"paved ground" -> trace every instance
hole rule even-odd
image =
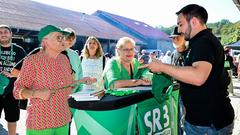
[[[234,95],[232,96],[230,96],[232,105],[233,105],[235,112],[235,118],[234,125],[235,123],[234,128],[233,135],[240,135],[240,81],[236,80],[238,79],[233,79],[234,89]]]
[[[240,135],[240,81],[236,80],[238,79],[233,79],[234,89],[234,95],[230,96],[232,105],[234,106],[235,114],[235,124],[234,131],[233,135]],[[26,131],[25,124],[26,116],[26,112],[25,110],[21,110],[21,114],[20,119],[18,122],[17,131],[17,135],[25,135],[25,129]],[[0,122],[0,135],[7,135],[7,124],[3,117],[2,119],[1,117]],[[77,135],[75,125],[73,121],[71,131],[72,135]],[[2,112],[2,116],[4,116],[4,112]]]

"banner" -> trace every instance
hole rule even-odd
[[[154,98],[152,98],[137,104],[137,117],[138,131],[140,135],[154,135],[152,134],[161,135],[177,135],[178,123],[178,102],[179,90],[173,90],[173,85],[172,78],[165,74],[161,74],[163,73],[158,74],[154,73],[152,80],[152,92],[154,96]]]
[[[73,115],[78,135],[135,135],[135,119],[136,113],[135,115],[136,109],[136,105],[132,105],[123,108],[109,111],[91,111],[75,110],[74,115]]]
[[[137,134],[144,135],[154,135],[152,134],[161,135],[177,135],[178,121],[178,100],[179,90],[173,90],[172,81],[170,77],[164,74],[154,74],[152,81],[153,83],[152,88],[152,92],[154,97],[141,102],[137,104],[135,104],[119,109],[107,111],[91,111],[77,110],[73,110],[73,116],[78,134],[79,135],[90,135],[94,134],[105,135],[133,135]]]
[[[137,118],[139,134],[142,135],[155,135],[153,134],[160,135],[177,135],[178,123],[178,100],[179,90],[172,92],[168,99],[160,103],[154,98],[149,99],[140,103],[138,103],[137,110]]]

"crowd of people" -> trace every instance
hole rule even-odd
[[[62,29],[53,25],[48,25],[41,28],[38,37],[41,47],[27,55],[22,47],[12,43],[12,33],[11,28],[7,25],[0,25],[0,67],[1,75],[8,77],[10,81],[8,85],[2,88],[4,92],[0,97],[0,109],[5,111],[5,118],[8,123],[8,131],[9,135],[16,135],[16,123],[19,119],[20,111],[19,112],[18,100],[28,99],[26,126],[26,135],[65,135],[69,134],[69,128],[73,114],[68,104],[67,100],[70,94],[85,89],[98,89],[99,87],[113,90],[118,88],[142,85],[151,85],[151,78],[145,76],[146,72],[139,72],[142,68],[154,73],[164,73],[172,77],[176,83],[180,83],[179,114],[179,130],[178,134],[195,135],[231,135],[234,125],[234,111],[228,96],[228,90],[231,84],[230,81],[232,62],[228,55],[228,50],[224,51],[223,47],[216,36],[206,26],[208,15],[207,11],[201,6],[195,4],[191,4],[184,7],[176,13],[178,27],[175,27],[170,37],[176,50],[173,52],[167,51],[164,56],[157,58],[156,53],[142,50],[141,55],[137,60],[135,57],[135,41],[128,37],[123,37],[119,39],[116,45],[116,53],[115,57],[105,57],[101,44],[96,37],[92,36],[88,37],[80,55],[75,51],[70,48],[75,44],[77,36],[75,32],[72,28],[68,28]]]

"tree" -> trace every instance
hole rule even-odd
[[[223,45],[228,44],[230,44],[236,42],[240,40],[240,21],[233,23],[226,19],[222,19],[221,21],[214,23],[208,23],[207,26],[212,29],[212,31],[216,36],[221,37],[221,42]],[[161,30],[165,32],[170,35],[172,31],[175,26],[176,25],[167,28],[162,26],[157,26],[156,28]]]

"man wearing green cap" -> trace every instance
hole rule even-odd
[[[42,48],[40,51],[27,57],[24,61],[20,74],[14,86],[13,94],[16,99],[29,99],[29,105],[27,108],[28,115],[26,121],[27,135],[66,135],[68,134],[68,124],[71,120],[71,114],[70,109],[67,102],[68,96],[72,93],[73,85],[79,83],[85,83],[90,84],[94,81],[88,78],[84,78],[80,80],[74,80],[73,73],[68,59],[65,54],[60,53],[66,49],[64,44],[65,40],[64,34],[68,34],[60,28],[52,25],[47,25],[41,29],[38,35],[38,39],[41,44]]]
[[[3,108],[5,112],[5,118],[8,123],[8,134],[11,135],[16,135],[16,123],[19,119],[20,111],[18,105],[18,100],[14,99],[12,92],[15,79],[18,75],[20,69],[16,68],[17,69],[13,69],[14,65],[23,58],[25,57],[25,52],[23,48],[17,45],[12,43],[12,33],[11,28],[7,25],[0,24],[0,68],[1,76],[5,77],[6,81],[10,82],[9,83],[6,87],[0,88],[1,89],[0,100],[0,115],[2,111]],[[4,80],[1,80],[2,84]]]

